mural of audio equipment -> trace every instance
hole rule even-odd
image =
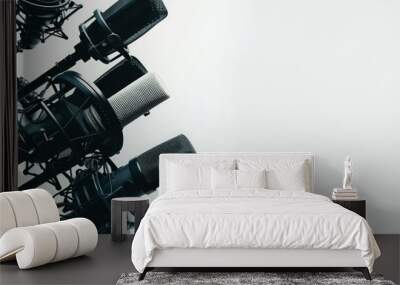
[[[147,116],[152,109],[169,98],[156,75],[148,71],[137,58],[129,54],[128,45],[143,35],[167,16],[168,12],[161,0],[119,0],[103,12],[95,10],[92,16],[79,25],[79,42],[75,44],[74,51],[31,82],[19,77],[18,98],[19,165],[23,166],[23,172],[29,179],[19,186],[20,190],[34,188],[48,182],[56,191],[55,196],[63,218],[84,216],[92,220],[100,232],[105,233],[110,232],[110,204],[112,198],[122,196],[140,196],[154,191],[158,186],[158,167],[159,155],[163,153],[191,153],[196,152],[190,141],[184,135],[180,135],[160,144],[131,160],[126,166],[117,167],[110,157],[119,153],[124,143],[123,128],[142,115]],[[19,30],[18,46],[20,50],[33,48],[52,35],[68,39],[62,28],[63,22],[83,6],[70,0],[18,0]],[[68,70],[80,60],[86,62],[91,58],[104,64],[108,64],[119,58],[122,59],[92,83],[83,74]]]
[[[32,166],[36,163],[42,163],[44,167],[42,174],[38,175],[33,174],[34,178],[21,186],[20,189],[27,189],[37,187],[52,177],[71,168],[82,161],[85,156],[96,151],[106,156],[111,156],[119,152],[123,144],[123,138],[122,129],[131,122],[168,98],[168,96],[159,84],[153,74],[147,73],[135,81],[120,90],[107,99],[96,85],[86,82],[80,74],[72,71],[67,71],[54,78],[51,84],[54,94],[45,100],[39,99],[36,103],[25,109],[18,121],[19,133],[19,162],[25,161]],[[60,187],[58,181],[54,181],[56,188]]]
[[[16,24],[17,30],[20,34],[20,38],[17,45],[17,51],[21,52],[25,49],[32,49],[40,42],[44,43],[50,36],[54,36],[68,40],[68,36],[62,31],[62,26],[66,20],[84,6],[77,4],[70,0],[18,0],[16,6],[17,10],[16,15],[17,20]]]
[[[183,135],[179,135],[154,147],[135,158],[130,160],[127,164],[113,170],[107,165],[106,161],[91,161],[91,164],[87,170],[78,171],[76,178],[69,187],[59,192],[64,194],[63,207],[63,216],[67,218],[76,217],[86,217],[93,221],[96,225],[100,232],[110,232],[110,210],[111,199],[115,197],[128,196],[140,196],[154,191],[159,185],[159,171],[158,167],[159,159],[159,155],[163,153],[194,153],[195,150],[190,141]]]
[[[75,65],[77,61],[82,60],[85,62],[91,58],[102,61],[104,63],[108,63],[122,56],[129,60],[130,57],[126,46],[139,38],[167,16],[167,10],[161,0],[146,0],[142,1],[130,0],[120,0],[104,12],[98,10],[94,11],[94,15],[79,26],[80,38],[80,42],[75,45],[75,52],[67,56],[56,64],[56,65],[22,88],[18,92],[18,98],[25,104],[27,104],[23,98],[36,89],[45,83],[51,78]]]

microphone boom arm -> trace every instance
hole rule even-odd
[[[18,91],[18,100],[21,101],[29,94],[42,85],[47,82],[52,78],[62,72],[74,66],[77,61],[81,59],[79,55],[75,52],[75,53],[69,55],[59,62],[53,67],[47,71]]]

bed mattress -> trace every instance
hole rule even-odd
[[[358,250],[367,267],[372,271],[374,260],[379,256],[380,252],[368,223],[360,216],[334,203],[324,196],[305,192],[253,189],[242,189],[238,191],[222,191],[214,192],[210,191],[192,190],[166,193],[157,198],[151,205],[138,229],[132,244],[132,261],[136,269],[140,272],[151,262],[157,251],[168,249],[289,249]]]

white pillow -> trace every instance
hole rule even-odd
[[[213,190],[224,189],[228,189],[233,190],[231,189],[236,189],[236,170],[224,169],[220,169],[212,168],[211,171],[211,187]]]
[[[212,168],[211,173],[211,188],[214,190],[227,189],[231,190],[235,190],[243,188],[266,188],[267,184],[267,178],[265,169],[261,170],[238,170],[222,169],[218,169]]]
[[[236,164],[236,160],[218,160],[214,161],[195,159],[192,160],[188,159],[184,159],[180,160],[170,161],[166,163],[166,171],[167,175],[166,180],[166,191],[178,191],[198,189],[202,189],[211,190],[211,168],[220,169],[234,169]]]
[[[180,164],[171,163],[169,166],[169,175],[168,179],[169,183],[168,188],[172,191],[181,191],[193,189],[211,189],[210,180],[210,175],[211,167],[204,166],[202,167],[192,166],[188,166]]]
[[[307,161],[302,160],[284,159],[240,159],[238,162],[238,170],[251,170],[260,169],[258,170],[267,169],[267,189],[280,190],[305,191],[310,191],[310,182],[308,178],[309,174]]]
[[[267,172],[264,168],[263,170],[236,170],[236,174],[237,188],[267,188]]]
[[[296,167],[285,169],[284,170],[280,169],[275,169],[268,172],[268,177],[269,185],[268,185],[270,189],[284,190],[303,191],[308,191],[308,186],[306,182],[305,170],[304,169],[304,163]]]

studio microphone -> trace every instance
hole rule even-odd
[[[80,60],[87,61],[91,58],[107,63],[112,61],[121,56],[123,56],[128,59],[129,55],[127,50],[127,46],[140,37],[168,15],[166,8],[161,0],[119,0],[104,12],[95,9],[93,16],[79,26],[80,36],[80,42],[75,45],[75,52],[67,56],[52,68],[18,91],[18,99],[21,100],[27,95],[56,75],[74,66],[76,62]]]
[[[82,59],[86,62],[90,57],[96,60],[100,60],[106,63],[110,60],[108,56],[126,46],[139,38],[147,32],[168,15],[167,9],[161,0],[119,0],[103,13],[95,9],[93,16],[79,26],[81,41],[75,47],[76,52],[80,54]]]
[[[71,71],[67,71],[54,78],[53,85],[59,86],[59,90],[46,100],[40,100],[29,108],[25,109],[18,123],[19,131],[19,162],[40,163],[47,165],[42,174],[36,176],[31,180],[19,187],[21,190],[36,187],[60,173],[69,169],[82,162],[86,155],[97,151],[107,157],[111,156],[119,152],[122,147],[123,141],[122,129],[131,122],[140,116],[146,114],[154,107],[169,98],[154,74],[150,73],[145,74],[135,81],[127,85],[107,99],[97,86],[87,81],[78,73]]]
[[[20,39],[18,40],[17,49],[19,52],[25,49],[32,49],[40,42],[44,42],[49,36],[55,36],[66,39],[69,37],[62,31],[62,26],[66,20],[84,6],[79,5],[70,0],[18,0],[16,6],[16,20],[17,32],[20,32]]]
[[[141,62],[135,57],[132,56],[128,59],[124,58],[119,62],[94,81],[94,83],[102,92],[105,97],[108,98],[119,91],[132,82],[138,79],[148,72],[147,70]]]
[[[98,171],[85,170],[80,172],[70,187],[72,195],[72,203],[70,199],[65,199],[65,212],[72,211],[72,216],[82,216],[91,219],[99,229],[102,228],[109,223],[110,215],[110,202],[112,198],[124,196],[128,197],[139,196],[155,191],[159,184],[159,155],[165,153],[195,153],[195,149],[187,137],[181,134],[152,148],[131,160],[126,165],[122,166],[108,174],[102,173]]]

